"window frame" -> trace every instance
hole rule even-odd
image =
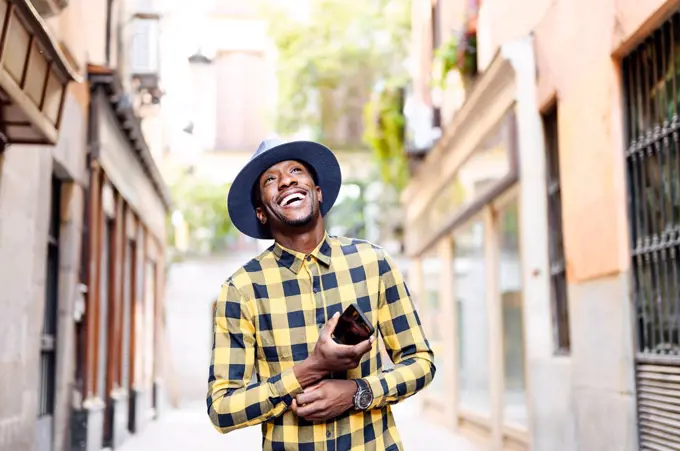
[[[553,346],[555,355],[571,355],[571,339],[566,266],[566,258],[564,250],[564,232],[562,216],[562,205],[560,168],[559,129],[559,118],[558,105],[556,104],[542,114],[542,122],[545,142],[547,207],[549,262],[551,305],[553,320]]]

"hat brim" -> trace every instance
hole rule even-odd
[[[342,179],[339,163],[331,150],[321,144],[309,141],[295,141],[282,144],[272,148],[255,157],[247,163],[234,179],[228,194],[228,209],[231,221],[237,229],[246,235],[258,239],[273,239],[268,226],[262,225],[257,218],[252,200],[252,189],[262,173],[272,166],[281,162],[291,160],[300,161],[309,165],[316,173],[318,185],[321,189],[323,194],[323,202],[320,207],[321,215],[325,216],[330,210],[336,201],[341,185]]]

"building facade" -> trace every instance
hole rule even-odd
[[[677,353],[676,269],[677,149],[677,91],[680,18],[676,1],[607,2],[525,0],[520,2],[437,0],[413,3],[414,65],[412,98],[433,120],[411,133],[434,137],[430,145],[411,148],[416,173],[402,197],[406,212],[406,250],[413,257],[412,284],[436,353],[439,380],[423,393],[432,416],[488,449],[572,450],[579,449],[670,449],[680,442],[675,422],[679,420],[673,400],[679,394],[675,379],[680,369]],[[445,80],[430,89],[432,78]]]
[[[141,90],[126,95],[121,87],[106,99],[110,110],[105,122],[101,98],[105,83],[93,81],[93,75],[115,77],[119,59],[126,56],[126,44],[118,37],[123,14],[122,1],[7,0],[0,3],[0,87],[2,100],[0,170],[0,262],[3,291],[0,295],[0,327],[3,336],[0,362],[0,450],[46,450],[99,449],[116,445],[112,416],[118,414],[124,387],[131,387],[135,418],[141,425],[162,378],[157,356],[162,345],[161,326],[165,218],[169,200],[150,154],[139,121],[125,103],[141,94]],[[140,264],[124,266],[121,262],[132,257],[122,250],[122,233],[133,234],[138,245],[133,252]],[[138,271],[139,292],[129,293],[123,285],[130,280],[122,274],[129,266]],[[109,408],[99,423],[90,416],[83,422],[83,412],[101,405]],[[119,362],[131,361],[124,348],[136,359],[127,367]],[[134,371],[136,375],[128,377],[126,386],[119,380]],[[105,233],[113,231],[116,246]],[[113,248],[119,260],[108,259]],[[127,306],[141,311],[125,314]],[[101,274],[117,279],[114,284]],[[124,325],[128,319],[137,329]],[[102,226],[113,222],[111,231]],[[148,213],[159,215],[150,220]]]

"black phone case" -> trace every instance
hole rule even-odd
[[[353,307],[357,312],[359,316],[359,317],[364,324],[368,326],[369,330],[369,337],[373,335],[375,333],[375,329],[365,315],[361,309],[356,303],[353,303],[345,309],[341,316],[345,314],[349,309],[351,307]],[[333,339],[334,341],[338,342],[338,341],[335,336]]]
[[[374,328],[365,315],[358,305],[359,304],[353,303],[354,304],[350,304],[355,308],[359,315],[361,319],[369,328],[370,334],[369,332],[369,337],[375,333],[375,329]]]

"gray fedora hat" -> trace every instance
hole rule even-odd
[[[262,225],[256,217],[256,207],[253,201],[253,190],[262,173],[272,166],[283,161],[294,160],[307,164],[314,172],[315,181],[322,191],[323,195],[323,202],[320,207],[322,217],[329,212],[337,198],[340,189],[342,178],[339,164],[333,152],[324,145],[309,141],[298,141],[286,142],[277,138],[264,140],[249,161],[241,170],[235,178],[229,191],[227,204],[231,221],[241,232],[251,237],[259,239],[272,239],[268,225]]]

